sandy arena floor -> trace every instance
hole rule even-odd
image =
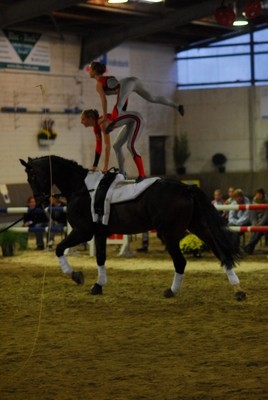
[[[145,254],[136,253],[135,249],[141,245],[141,235],[137,235],[136,240],[131,242],[133,257],[118,257],[118,246],[108,246],[107,272],[109,281],[102,296],[89,296],[90,288],[97,278],[96,262],[81,245],[68,258],[74,270],[82,270],[86,277],[85,285],[79,286],[62,274],[54,252],[35,252],[33,239],[29,241],[30,249],[13,257],[0,258],[0,333],[1,337],[0,368],[0,400],[55,400],[83,400],[87,399],[110,400],[190,400],[211,399],[230,400],[268,399],[268,354],[267,333],[268,329],[267,256],[268,248],[259,246],[254,256],[248,257],[235,269],[247,294],[246,302],[237,302],[224,272],[213,255],[207,253],[201,260],[188,256],[183,288],[180,294],[171,299],[164,299],[163,291],[171,285],[174,272],[171,260],[158,239],[151,235],[149,253]]]

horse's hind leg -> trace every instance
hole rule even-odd
[[[238,277],[233,269],[234,268],[228,269],[224,264],[223,266],[227,275],[228,279],[230,283],[234,288],[235,296],[238,301],[241,301],[246,299],[246,292],[243,291],[240,285],[240,282]]]
[[[179,236],[173,232],[173,234],[167,233],[169,234],[159,234],[160,237],[166,245],[166,249],[172,258],[175,269],[175,272],[171,288],[166,289],[164,292],[164,297],[168,298],[172,297],[181,290],[184,274],[185,267],[186,265],[186,261],[182,254],[179,246],[179,242],[184,235],[184,230]]]
[[[191,223],[190,230],[190,231],[201,239],[213,252],[216,257],[221,261],[221,257],[219,252],[214,242],[208,229],[205,225],[200,224],[200,220],[198,224]],[[240,281],[233,268],[228,267],[225,265],[223,265],[225,271],[227,275],[228,279],[230,283],[233,287],[234,288],[235,296],[238,301],[244,300],[246,298],[246,294],[242,289],[240,285]]]

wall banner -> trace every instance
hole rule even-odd
[[[0,33],[0,68],[39,71],[50,71],[50,64],[49,43],[48,39],[44,35],[40,33],[24,32],[8,30],[2,30]]]

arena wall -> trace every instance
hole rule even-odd
[[[223,152],[228,158],[226,169],[231,173],[262,171],[267,169],[264,142],[267,138],[268,130],[268,121],[260,118],[260,95],[261,87],[251,88],[208,89],[189,91],[180,91],[176,89],[177,74],[173,48],[132,42],[124,45],[129,47],[130,75],[139,77],[153,93],[165,95],[184,105],[186,112],[183,118],[173,109],[164,106],[148,103],[133,92],[129,100],[129,108],[140,112],[145,116],[146,126],[137,146],[143,157],[146,171],[150,176],[149,143],[149,136],[167,136],[166,147],[166,170],[168,176],[176,176],[172,153],[174,135],[184,131],[188,133],[191,155],[186,164],[187,172],[198,179],[198,174],[212,173],[216,171],[211,161],[213,154]],[[51,35],[50,44],[51,72],[36,72],[0,70],[0,107],[24,107],[36,111],[48,108],[53,112],[47,116],[55,121],[54,129],[58,132],[58,136],[49,153],[75,160],[86,167],[91,167],[94,157],[95,141],[91,128],[85,129],[80,122],[80,114],[64,114],[56,112],[68,108],[94,108],[101,110],[99,98],[95,90],[95,83],[84,70],[79,70],[80,50],[80,39],[73,37],[66,37],[63,41]],[[1,141],[0,184],[20,184],[26,181],[24,169],[19,162],[19,158],[36,157],[48,154],[48,149],[40,148],[37,143],[37,134],[45,118],[40,112],[26,113],[2,113],[0,132]],[[137,173],[135,165],[126,149],[126,167],[129,177],[136,177]],[[108,101],[110,111],[114,103],[115,97],[111,96]],[[110,165],[117,165],[113,150]],[[43,97],[39,85],[43,85],[46,93]],[[115,130],[111,135],[113,141],[116,135]]]
[[[63,41],[50,37],[50,48],[51,68],[50,72],[36,72],[0,70],[0,86],[1,90],[0,107],[27,107],[28,110],[39,111],[48,107],[52,113],[46,115],[55,121],[54,129],[58,132],[58,138],[50,149],[50,153],[74,160],[86,167],[91,167],[94,160],[95,140],[92,128],[84,128],[80,122],[80,114],[61,114],[55,112],[70,108],[95,108],[101,111],[100,100],[95,88],[96,80],[90,79],[85,70],[79,70],[80,52],[80,40],[73,38],[67,38]],[[37,134],[46,116],[39,113],[5,113],[1,112],[1,156],[0,183],[8,184],[25,182],[26,176],[22,167],[19,162],[19,158],[36,157],[48,154],[48,149],[39,147],[37,141]],[[130,74],[141,78],[152,91],[174,98],[176,94],[176,67],[172,48],[131,43],[129,46]],[[146,119],[146,125],[138,144],[138,148],[143,156],[146,172],[149,168],[149,135],[164,135],[172,137],[176,129],[176,114],[173,109],[163,106],[149,104],[134,93],[129,100],[129,110],[133,109],[141,112]],[[129,177],[136,177],[137,173],[135,165],[126,149],[126,167]],[[108,101],[110,112],[115,102],[115,96],[109,96]],[[167,159],[167,169],[172,170],[173,162],[169,153]],[[110,166],[118,166],[112,150]],[[42,85],[45,90],[44,97],[38,85]],[[111,135],[113,141],[116,136],[116,129]],[[168,152],[171,153],[171,143],[168,147]]]
[[[253,172],[267,169],[267,164],[265,146],[264,142],[268,139],[268,119],[261,119],[261,92],[264,87],[242,87],[240,88],[204,89],[200,90],[180,91],[177,93],[186,110],[185,117],[181,120],[177,122],[180,130],[188,133],[191,156],[188,160],[186,165],[188,173],[201,173],[212,172],[216,170],[211,161],[212,157],[215,153],[223,153],[227,156],[226,171],[231,172]]]

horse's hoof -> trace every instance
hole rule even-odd
[[[78,285],[79,284],[83,285],[85,281],[84,275],[81,271],[75,272],[73,270],[71,278],[75,281]]]
[[[90,291],[90,294],[93,295],[102,295],[102,286],[97,283],[95,283],[92,287]]]
[[[237,291],[235,294],[236,300],[238,301],[242,301],[246,299],[246,293],[242,291]]]
[[[165,290],[164,293],[164,297],[166,298],[170,298],[175,296],[174,292],[170,289],[172,288],[169,288]]]

